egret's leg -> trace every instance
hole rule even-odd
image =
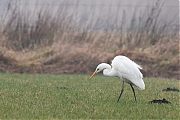
[[[124,82],[123,80],[122,89],[118,98],[117,102],[118,102],[124,90]]]
[[[136,97],[134,88],[133,87],[131,83],[130,86],[131,86],[134,96],[136,102]]]

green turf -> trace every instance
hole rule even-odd
[[[46,119],[58,118],[65,119],[108,119],[151,119],[171,119],[176,119],[180,118],[179,92],[162,92],[162,89],[169,87],[173,87],[180,88],[178,80],[161,79],[153,78],[145,78],[146,89],[142,91],[136,87],[135,88],[137,98],[137,102],[134,101],[133,93],[132,93],[130,85],[125,84],[125,89],[123,94],[119,102],[116,102],[120,92],[122,83],[118,78],[114,77],[105,77],[100,75],[95,76],[92,80],[88,80],[89,76],[87,75],[31,75],[21,74],[23,75],[15,74],[0,74],[0,118],[3,119]],[[151,100],[156,99],[160,99],[165,98],[172,103],[170,104],[152,104],[148,102]]]

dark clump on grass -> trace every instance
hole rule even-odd
[[[63,90],[67,89],[68,89],[68,88],[64,86],[60,87],[58,85],[57,89],[65,89]]]
[[[179,92],[179,89],[175,88],[172,88],[168,87],[168,88],[161,90],[167,92],[169,91],[178,92]]]
[[[165,103],[166,104],[170,104],[169,100],[168,102],[164,97],[161,101],[160,99],[158,100],[153,100],[149,102],[152,103],[156,103],[160,104]]]

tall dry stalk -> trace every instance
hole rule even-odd
[[[103,10],[103,6],[98,9],[101,9],[99,13],[91,12],[91,14],[88,21],[83,22],[83,18],[78,14],[79,1],[75,4],[72,10],[67,10],[68,2],[63,1],[65,2],[52,10],[54,3],[48,4],[45,3],[39,7],[37,2],[34,8],[34,10],[30,10],[30,6],[23,7],[18,3],[21,1],[14,0],[10,0],[6,7],[6,8],[2,15],[1,20],[1,27],[3,35],[6,39],[4,42],[7,48],[10,48],[15,50],[32,49],[39,47],[50,46],[58,41],[58,42],[65,43],[80,44],[89,42],[95,47],[100,44],[101,44],[102,49],[111,49],[109,51],[113,51],[124,46],[128,49],[129,48],[133,49],[133,48],[151,45],[154,45],[164,40],[165,37],[167,37],[167,22],[163,23],[159,20],[163,5],[163,3],[161,0],[157,0],[151,7],[146,9],[143,11],[138,11],[136,8],[131,18],[127,18],[127,11],[120,12],[121,8],[120,1],[118,2],[118,6],[115,15],[111,15],[112,5],[109,6],[108,10],[108,14],[102,18]],[[172,37],[172,32],[168,35]],[[128,23],[128,19],[130,19],[130,23]],[[115,49],[112,50],[111,45]]]

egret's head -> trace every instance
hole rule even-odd
[[[90,79],[96,74],[100,72],[105,69],[105,63],[100,63],[102,64],[99,64],[96,68],[95,72],[93,73],[89,79]]]

